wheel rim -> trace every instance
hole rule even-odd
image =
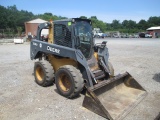
[[[63,74],[60,75],[58,79],[58,82],[61,89],[62,90],[65,92],[69,91],[71,87],[71,83],[68,76],[67,75],[63,73]]]
[[[44,71],[43,70],[39,65],[36,69],[36,79],[37,77],[38,81],[42,81],[44,77]]]

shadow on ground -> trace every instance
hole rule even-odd
[[[160,111],[158,115],[154,120],[160,120]]]
[[[160,73],[156,73],[153,77],[154,80],[158,82],[160,82]]]

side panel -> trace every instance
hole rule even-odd
[[[68,58],[72,59],[78,63],[82,66],[84,67],[85,71],[86,74],[84,80],[85,78],[88,82],[87,81],[87,86],[92,87],[93,87],[93,83],[91,77],[91,76],[87,62],[85,58],[81,52],[80,50],[75,49],[62,46],[54,44],[49,44],[49,43],[37,40],[32,40],[30,46],[30,56],[31,60],[39,58],[38,55],[44,53],[49,55],[60,56],[58,57]],[[58,66],[57,67],[58,69]]]
[[[55,72],[62,66],[65,65],[71,65],[77,68],[78,66],[78,64],[75,60],[66,58],[56,58],[55,56],[51,55],[47,56],[49,57],[49,60],[53,67]]]
[[[32,40],[31,43],[30,54],[31,60],[39,58],[37,56],[38,53],[44,53],[56,55],[58,56],[71,58],[77,61],[77,57],[75,53],[75,49],[70,48],[62,46],[61,46],[54,44],[49,44],[49,43],[37,40]]]
[[[108,60],[109,56],[108,48],[106,47],[103,48],[99,47],[98,50],[98,58],[102,57],[106,65],[108,64]]]

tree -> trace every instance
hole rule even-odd
[[[51,20],[53,17],[52,13],[46,13],[38,15],[38,17],[47,21]]]
[[[97,20],[97,17],[95,16],[91,16],[91,19],[93,19]]]
[[[43,20],[49,21],[50,19],[55,20],[66,19],[66,17],[54,15],[52,13],[48,12],[47,12],[43,14],[36,15],[31,12],[25,10],[21,10],[19,11],[16,6],[16,5],[5,7],[0,5],[0,27],[1,33],[5,34],[10,33],[12,34],[14,32],[16,35],[17,33],[19,34],[25,30],[24,23],[24,22],[32,20],[38,18],[45,19]],[[148,28],[154,26],[160,26],[160,15],[159,17],[153,16],[151,16],[147,21],[142,19],[137,24],[135,21],[131,20],[124,20],[122,23],[118,20],[113,20],[112,23],[106,23],[100,20],[95,16],[92,16],[89,18],[92,22],[92,27],[95,28],[100,28],[102,32],[109,31],[118,31],[122,32],[131,33],[135,32],[144,31]],[[87,19],[87,17],[82,15],[80,18]]]
[[[133,29],[136,28],[136,22],[132,20],[129,20],[128,23],[128,27],[129,29]]]
[[[18,14],[19,11],[17,10],[16,5],[12,5],[14,6],[9,6],[7,7],[8,11],[7,20],[8,18],[7,22],[8,20],[8,24],[10,28],[15,29],[16,29],[17,17],[19,17]]]
[[[121,28],[121,24],[119,20],[113,20],[111,24],[111,25],[115,31],[116,30],[117,30]]]
[[[93,28],[97,28],[98,27],[96,23],[97,23],[97,19],[95,15],[94,17],[89,18],[92,22],[92,26]]]
[[[109,31],[113,31],[113,28],[110,23],[106,23],[106,30]]]
[[[142,30],[146,30],[148,27],[148,25],[147,20],[146,22],[143,18],[142,21],[141,19],[137,25],[138,29]]]
[[[102,21],[98,20],[96,16],[91,16],[91,18],[89,18],[92,22],[92,27],[95,28],[100,28],[102,32],[106,31],[106,23],[105,23]]]
[[[106,30],[106,23],[105,23],[102,21],[98,20],[96,24],[98,28],[100,28],[102,32],[105,32]]]
[[[160,17],[156,17],[154,16],[155,17],[150,17],[147,22],[148,22],[148,23],[150,27],[153,26],[160,26]]]
[[[4,29],[8,26],[7,17],[7,9],[5,7],[1,6],[0,7],[0,12],[1,10],[0,15],[0,29]]]
[[[128,20],[124,20],[122,23],[123,28],[127,29],[129,25],[129,24]]]
[[[80,16],[81,19],[87,19],[87,17],[85,16]]]
[[[51,16],[53,16],[52,13],[44,13],[44,15]]]
[[[22,32],[22,27],[17,27],[18,35],[19,36],[21,36]]]

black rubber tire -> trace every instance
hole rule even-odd
[[[54,71],[52,66],[48,61],[44,60],[39,60],[41,61],[35,62],[34,66],[34,70],[35,82],[39,85],[45,87],[52,85],[54,81]]]
[[[110,77],[113,77],[114,75],[114,70],[113,66],[110,61],[108,61],[108,65],[110,73]]]
[[[60,67],[56,73],[55,76],[55,83],[58,91],[60,95],[61,95],[68,98],[74,98],[78,96],[83,89],[84,85],[84,81],[82,77],[82,75],[79,70],[74,67],[75,66],[69,65],[65,65],[61,67]],[[66,86],[68,85],[68,89]],[[66,83],[67,85],[65,85]],[[64,90],[65,89],[67,90]]]

